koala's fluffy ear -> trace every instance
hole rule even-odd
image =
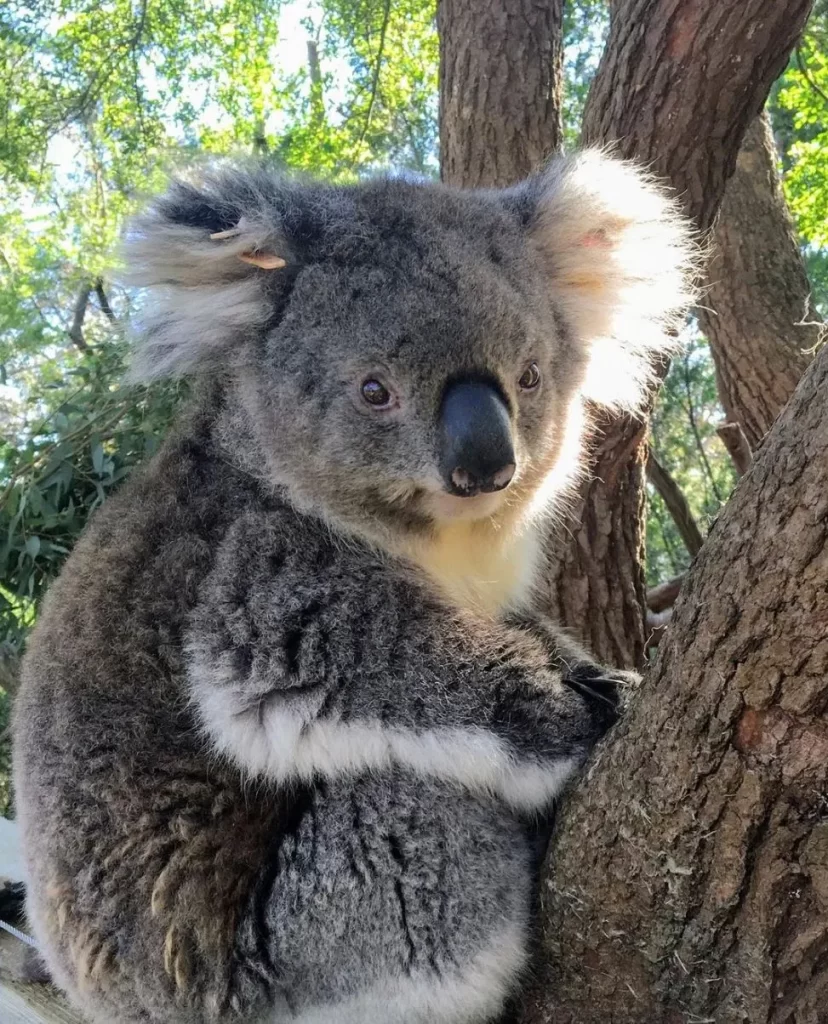
[[[272,179],[255,173],[225,170],[206,174],[196,183],[180,180],[129,225],[123,252],[125,267],[122,278],[127,285],[147,290],[137,315],[138,327],[130,378],[136,381],[182,375],[204,366],[225,364],[244,336],[266,323],[273,313],[274,275],[280,275],[291,259],[278,226]]]
[[[528,228],[548,270],[555,299],[572,330],[589,351],[584,391],[589,399],[611,407],[633,408],[641,402],[650,376],[652,355],[675,346],[674,332],[681,327],[687,309],[692,301],[698,253],[688,224],[675,203],[647,175],[632,165],[591,150],[552,162],[540,176],[527,184],[531,194]]]

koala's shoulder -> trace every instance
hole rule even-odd
[[[110,651],[156,656],[156,650],[175,651],[175,636],[198,598],[199,587],[215,562],[216,554],[233,523],[260,500],[258,485],[217,456],[206,435],[181,425],[150,462],[135,471],[119,492],[108,499],[91,519],[58,578],[51,587],[30,644],[31,661],[60,649],[72,662],[100,664],[102,676],[113,667],[103,668]]]
[[[248,506],[237,515],[229,525],[217,548],[210,580],[213,586],[228,586],[249,591],[259,585],[265,585],[282,578],[290,585],[307,586],[331,573],[342,575],[354,570],[355,564],[372,556],[355,543],[349,544],[334,535],[316,518],[299,512],[286,501],[272,498]]]

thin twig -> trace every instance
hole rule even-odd
[[[385,0],[383,19],[381,28],[379,45],[373,73],[371,93],[362,130],[358,140],[359,145],[363,142],[368,130],[378,92],[379,79],[383,60],[386,36],[391,10],[391,0]]]
[[[16,285],[15,280],[18,275],[18,272],[4,251],[0,247],[0,258],[8,270],[10,277],[10,283],[15,295],[20,296],[20,292]],[[33,307],[44,324],[51,330],[55,331],[55,326],[49,319],[44,310],[34,296],[27,296],[28,300]]]
[[[142,0],[135,30],[130,38],[123,44],[116,46],[93,72],[81,96],[57,122],[50,126],[50,134],[56,134],[75,118],[83,118],[87,110],[96,102],[98,95],[95,91],[96,84],[102,77],[101,89],[105,83],[106,78],[117,66],[120,55],[128,56],[135,53],[145,29],[148,10],[148,0]]]
[[[797,64],[800,71],[808,84],[815,93],[828,105],[828,96],[817,84],[810,75],[801,52],[801,46],[797,46],[795,53]]]
[[[692,433],[696,442],[699,455],[710,483],[715,498],[719,505],[723,504],[723,499],[716,484],[712,469],[708,460],[696,420],[693,404],[689,372],[688,358],[685,354],[683,361],[683,375],[687,400],[687,411]]]
[[[40,470],[45,462],[61,444],[70,442],[87,432],[92,425],[97,423],[104,418],[105,414],[113,412],[110,405],[84,421],[81,425],[38,451],[31,461],[19,466],[9,474],[6,485],[0,496],[0,508],[5,505],[18,480],[30,474],[34,474]],[[96,432],[105,437],[108,430],[115,427],[124,414],[123,406],[117,406],[115,415],[106,420],[103,425],[98,427]]]
[[[646,626],[648,634],[646,644],[647,647],[658,647],[672,617],[672,608],[669,608],[659,613],[655,613],[648,611],[646,617]]]

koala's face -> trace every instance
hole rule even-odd
[[[487,517],[530,502],[561,458],[573,408],[589,395],[629,403],[645,352],[663,339],[659,321],[683,301],[684,241],[667,204],[629,169],[594,156],[555,166],[539,178],[509,192],[464,192],[398,180],[381,180],[354,187],[299,186],[267,175],[225,174],[197,187],[178,185],[144,222],[132,250],[147,266],[143,283],[167,285],[142,355],[146,371],[177,371],[202,363],[232,373],[272,479],[289,486],[300,499],[334,515],[372,519],[416,529],[444,520]],[[611,189],[623,182],[639,207],[638,220],[605,200],[595,182],[604,175]],[[656,239],[657,252],[641,252]],[[165,246],[164,259],[150,247]],[[644,298],[646,308],[630,312]]]
[[[273,449],[273,460],[284,477],[328,506],[345,502],[381,515],[403,515],[411,521],[488,515],[519,493],[537,465],[547,463],[567,407],[583,375],[584,356],[551,303],[539,257],[529,247],[519,220],[495,198],[385,181],[344,195],[347,206],[305,252],[287,238],[297,271],[277,322],[258,340],[249,384],[257,395],[260,442]]]

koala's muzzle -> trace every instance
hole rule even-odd
[[[473,380],[453,382],[445,392],[440,411],[440,468],[448,490],[454,495],[466,497],[502,490],[510,483],[516,468],[509,411],[503,396],[493,383]]]

